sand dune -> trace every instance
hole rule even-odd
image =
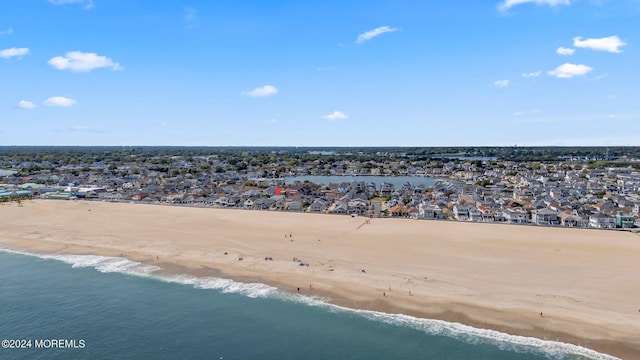
[[[454,321],[516,334],[570,342],[625,358],[640,358],[640,236],[627,232],[391,219],[373,219],[368,223],[361,217],[192,208],[152,205],[37,200],[25,202],[21,208],[14,204],[0,206],[0,246],[41,252],[123,255],[132,259],[161,266],[167,272],[187,272],[199,275],[216,275],[242,281],[259,281],[293,292],[330,297],[332,302],[345,306]]]

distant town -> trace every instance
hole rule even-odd
[[[627,229],[640,227],[640,147],[517,147],[372,148],[222,147],[127,147],[0,147],[0,202],[5,203],[36,199],[120,202],[271,211],[304,212],[354,216],[422,219],[606,229]]]

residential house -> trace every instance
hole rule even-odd
[[[616,217],[607,216],[603,214],[594,214],[589,217],[589,226],[594,228],[605,229],[612,229],[616,227]]]
[[[347,203],[348,211],[349,215],[350,214],[364,215],[367,214],[369,207],[369,202],[361,199],[353,199]]]
[[[391,216],[394,217],[407,217],[411,214],[410,213],[409,209],[405,206],[401,204],[398,204],[390,209]]]
[[[341,215],[346,214],[348,213],[348,209],[347,205],[341,203],[339,204],[334,204],[334,206],[330,207],[328,211],[330,213],[335,214],[339,214]]]
[[[482,213],[477,207],[473,206],[469,206],[468,209],[469,220],[475,222],[479,222],[483,221]]]
[[[556,225],[560,224],[560,220],[556,211],[549,209],[536,209],[531,211],[531,217],[532,223],[539,225]]]
[[[453,214],[457,221],[468,221],[469,219],[469,209],[466,205],[457,204],[453,206]]]
[[[309,207],[309,212],[313,212],[318,213],[326,212],[328,208],[328,202],[322,199],[316,199]]]
[[[438,205],[423,201],[424,202],[420,203],[418,209],[419,213],[419,217],[423,219],[443,219],[442,210]]]
[[[303,204],[301,201],[297,200],[292,200],[288,199],[285,204],[285,209],[289,211],[294,211],[298,212],[303,210]]]
[[[253,209],[258,210],[268,210],[274,203],[275,205],[275,201],[270,198],[266,197],[260,197],[262,198],[255,199],[254,202]]]
[[[250,197],[243,202],[243,208],[248,209],[253,209],[254,205],[254,202]]]
[[[570,211],[566,211],[558,214],[558,218],[560,219],[560,225],[567,227],[588,227],[588,220],[585,219],[574,213]]]
[[[273,208],[273,209],[277,211],[281,211],[285,210],[285,196],[283,195],[275,195],[270,198],[274,201]]]
[[[529,222],[528,216],[527,214],[523,212],[519,212],[509,209],[505,209],[501,211],[506,223],[513,224],[525,224]]]

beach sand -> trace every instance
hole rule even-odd
[[[330,298],[330,302],[343,306],[445,320],[514,334],[572,343],[626,359],[640,359],[640,236],[627,232],[397,219],[368,219],[360,217],[258,211],[230,210],[135,204],[117,204],[100,202],[36,200],[0,206],[0,247],[39,253],[87,254],[117,256],[159,266],[167,273],[186,273],[270,284],[286,291]]]

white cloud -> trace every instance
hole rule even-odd
[[[501,11],[505,11],[509,9],[514,6],[527,3],[533,3],[539,5],[547,5],[551,6],[564,5],[570,5],[572,0],[505,0],[497,6]]]
[[[76,100],[69,98],[57,96],[53,97],[50,97],[44,101],[44,105],[49,106],[63,107],[67,107],[75,105],[77,102]]]
[[[267,124],[273,124],[277,122],[278,121],[274,118],[272,118],[264,122]]]
[[[575,50],[576,49],[562,47],[558,47],[557,51],[556,49],[557,54],[562,55],[570,55],[574,54]]]
[[[586,65],[578,64],[574,64],[566,63],[559,66],[554,69],[555,70],[548,71],[548,75],[553,76],[557,78],[571,78],[575,76],[579,76],[584,75],[594,69]]]
[[[245,95],[246,95],[254,97],[262,97],[274,95],[278,93],[278,89],[275,87],[271,85],[264,85],[266,86],[259,87],[247,92],[243,92],[240,94]]]
[[[90,9],[94,7],[93,0],[48,0],[51,4],[58,5],[58,6],[62,5],[73,4],[84,4],[85,9]]]
[[[349,117],[345,114],[339,111],[334,111],[333,113],[323,116],[324,119],[331,121],[343,120],[348,118]]]
[[[575,37],[573,40],[573,46],[580,48],[587,48],[598,51],[605,51],[615,53],[621,53],[620,47],[627,45],[625,42],[621,41],[618,36],[611,36],[607,37],[595,39],[587,39],[583,40],[581,37]]]
[[[398,29],[396,28],[392,28],[388,26],[382,26],[366,32],[359,35],[356,41],[357,45],[365,42],[366,41],[385,33],[398,31]]]
[[[1,31],[0,32],[0,36],[3,35],[11,35],[13,32],[13,28],[8,28],[7,30]]]
[[[18,104],[17,106],[22,109],[28,109],[26,110],[33,109],[37,106],[32,102],[24,100],[21,100]]]
[[[498,80],[494,82],[494,85],[498,87],[507,87],[510,83],[510,81],[508,80]]]
[[[538,77],[540,76],[542,72],[540,71],[535,71],[537,72],[526,73],[522,73],[521,76],[525,78],[533,78]]]
[[[121,66],[106,56],[100,56],[95,53],[85,53],[78,51],[73,51],[67,53],[64,57],[58,56],[53,58],[48,61],[49,65],[59,70],[68,70],[78,72],[86,72],[100,68],[110,68],[113,70],[122,70]]]
[[[17,48],[13,47],[15,48],[11,48],[0,50],[0,58],[3,58],[8,59],[12,57],[20,57],[29,54],[29,49],[27,48]]]

